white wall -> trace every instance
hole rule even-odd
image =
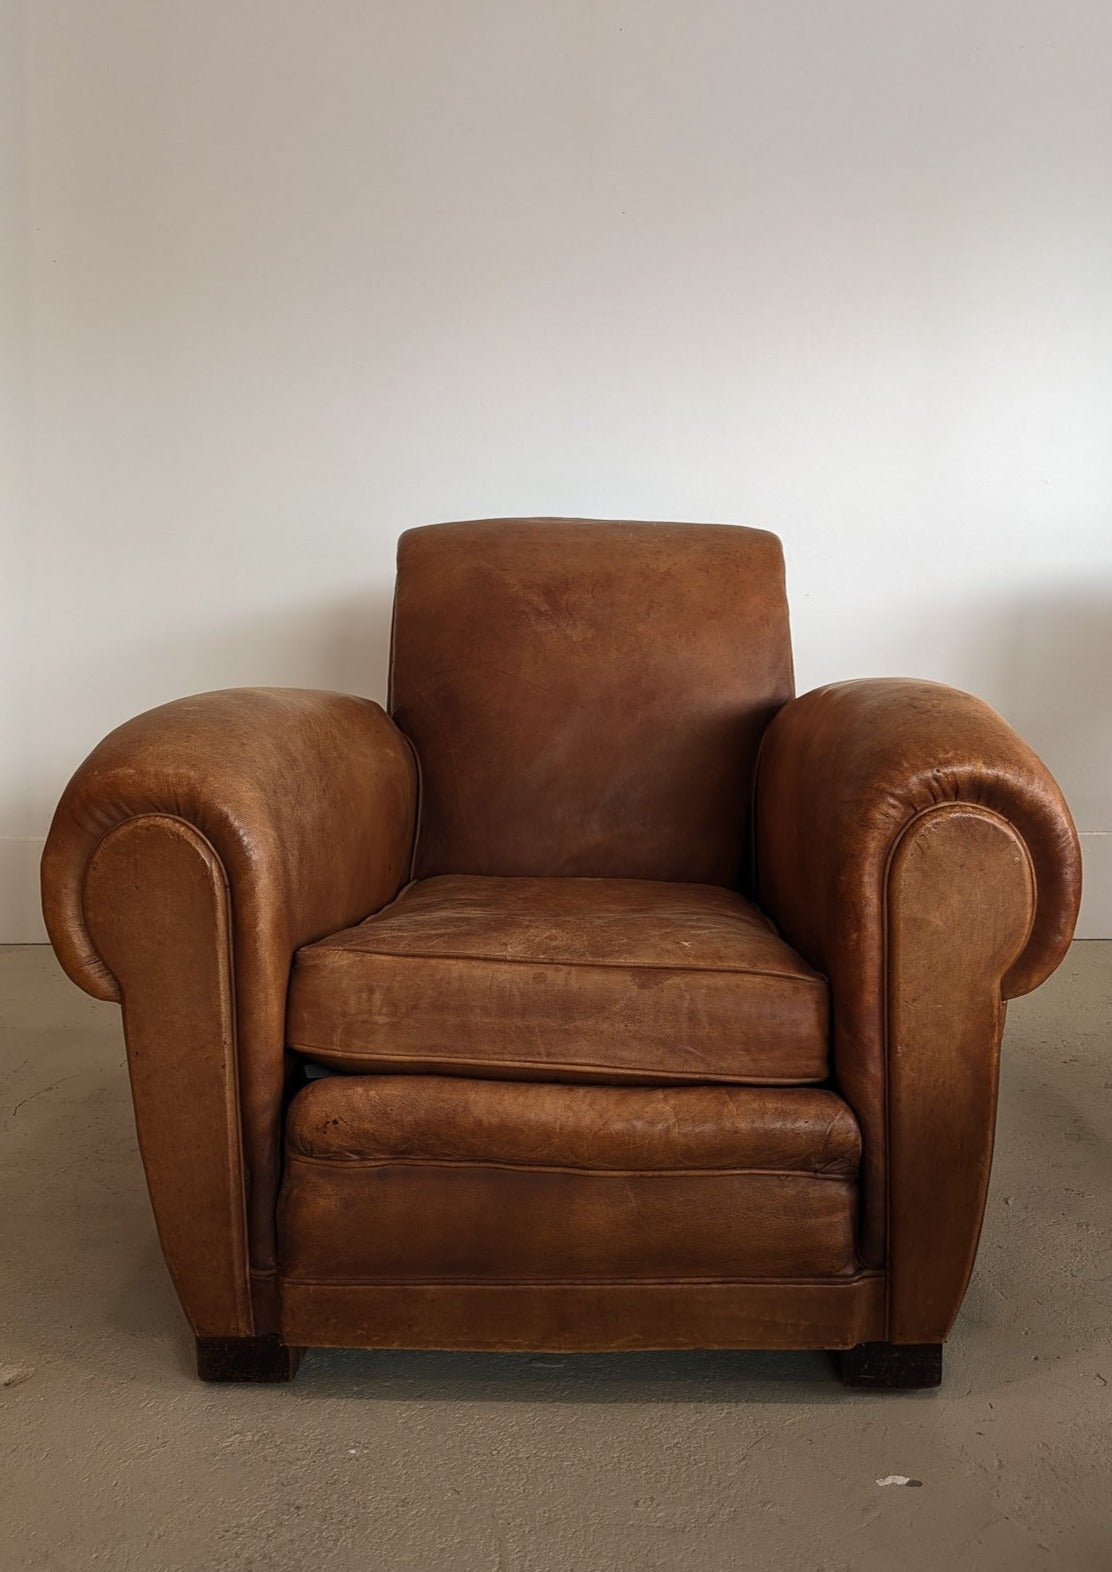
[[[32,519],[30,491],[30,397],[27,166],[23,8],[0,0],[0,940],[41,937],[41,924],[35,912],[36,862],[41,843],[29,773],[33,764],[26,703],[28,682],[23,674],[38,658],[30,639],[27,606]]]
[[[106,729],[143,707],[204,687],[267,681],[382,692],[394,539],[404,526],[438,519],[521,512],[722,520],[773,527],[787,542],[800,687],[853,674],[923,674],[980,691],[1026,733],[1061,777],[1087,839],[1087,934],[1112,934],[1112,127],[1108,104],[1112,8],[1067,0],[840,0],[470,0],[218,0],[34,0],[8,7],[3,44],[6,186],[26,172],[25,203],[6,203],[4,359],[6,678],[17,745],[1,775],[6,939],[40,937],[32,874],[53,803],[71,769]]]

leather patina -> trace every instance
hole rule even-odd
[[[446,875],[414,883],[389,907],[356,927],[299,950],[291,985],[287,1032],[291,1045],[318,1061],[346,1070],[435,1070],[511,1078],[661,1082],[718,1081],[760,1084],[804,1084],[828,1078],[829,1000],[826,980],[804,964],[749,901],[721,887],[632,880]]]
[[[794,690],[782,551],[777,537],[762,531],[719,526],[561,520],[492,520],[412,529],[400,540],[391,668],[391,711],[422,760],[422,806],[415,874],[585,876],[745,886],[753,766],[764,727]]]
[[[839,683],[804,694],[780,711],[763,740],[756,786],[757,900],[790,945],[830,980],[834,1023],[832,1051],[836,1081],[860,1120],[864,1136],[862,1258],[878,1267],[886,1262],[888,1218],[888,1142],[889,1010],[895,1001],[889,939],[902,894],[890,875],[901,840],[922,815],[946,804],[989,810],[1011,825],[1030,860],[1034,883],[1020,914],[1030,933],[1002,977],[987,971],[982,984],[999,999],[1030,991],[1058,965],[1072,936],[1080,900],[1081,868],[1077,833],[1060,791],[1040,760],[998,714],[980,700],[937,683],[882,679]],[[919,894],[940,914],[957,893],[979,908],[986,898],[1011,905],[1016,899],[1010,847],[1001,846],[999,865],[979,853],[972,863],[962,852],[962,829],[976,837],[973,819],[966,817],[953,840],[953,857],[937,862],[937,895]],[[952,984],[948,938],[936,921],[936,960],[930,976],[954,1039],[964,1033],[965,998]],[[1003,1014],[978,1049],[992,1058],[998,1051]],[[953,1177],[958,1188],[968,1180],[968,1170]]]
[[[143,1037],[142,1074],[157,1077],[160,1061],[177,1065],[191,1036],[234,1031],[252,1269],[266,1280],[276,1273],[274,1215],[281,1170],[282,1108],[289,1068],[285,1047],[286,994],[297,947],[359,919],[390,900],[408,875],[417,802],[415,765],[408,745],[378,704],[344,695],[277,689],[243,689],[204,694],[163,705],[124,724],[100,743],[70,782],[54,816],[43,859],[43,909],[49,935],[64,969],[89,992],[123,1004],[125,1034]],[[221,1009],[208,989],[183,996],[179,1009],[195,1019],[157,1013],[160,994],[177,995],[179,972],[198,942],[187,909],[161,897],[158,859],[96,894],[98,927],[137,934],[156,921],[162,942],[155,948],[121,939],[109,962],[87,926],[88,873],[104,837],[137,817],[177,820],[208,847],[228,891],[227,950],[228,1003]],[[212,1126],[202,1105],[175,1104],[180,1139],[192,1146],[196,1163],[220,1162],[229,1134]],[[208,1257],[206,1217],[196,1218],[195,1248]],[[143,974],[141,988],[129,987],[132,966]],[[273,1286],[264,1281],[259,1290],[273,1305]]]
[[[858,1348],[890,1378],[894,1343],[933,1373],[972,1271],[990,1168],[1005,999],[1037,986],[1063,957],[1081,896],[1078,839],[1059,789],[1032,750],[983,702],[944,686],[904,680],[841,683],[794,698],[781,547],[767,532],[722,526],[522,519],[428,526],[401,537],[389,711],[356,696],[280,689],[229,690],[168,703],[120,727],[95,749],[64,791],[43,855],[43,904],[50,937],[69,976],[96,996],[121,1003],[140,1146],[163,1249],[208,1378],[288,1378],[301,1345],[569,1350],[680,1347]]]

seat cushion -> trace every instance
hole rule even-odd
[[[699,1279],[810,1279],[848,1275],[857,1269],[854,1243],[860,1135],[850,1107],[831,1091],[805,1088],[542,1085],[436,1076],[337,1076],[313,1082],[294,1098],[287,1117],[285,1174],[279,1210],[281,1270],[286,1282],[347,1284],[371,1281],[561,1282]]]
[[[413,883],[389,907],[361,924],[299,950],[291,982],[287,1027],[289,1046],[331,1067],[349,1070],[435,1071],[510,1079],[655,1083],[714,1082],[791,1085],[819,1082],[828,1076],[829,989],[749,902],[723,887],[633,880],[505,878],[448,875]]]

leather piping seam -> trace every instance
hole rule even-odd
[[[243,1308],[248,1325],[254,1329],[255,1317],[250,1278],[256,1273],[251,1258],[251,1243],[247,1207],[248,1170],[247,1147],[241,1091],[240,1038],[234,938],[234,909],[231,884],[223,860],[209,838],[199,827],[181,815],[163,812],[147,812],[122,818],[103,832],[89,852],[82,873],[82,921],[88,933],[84,904],[84,888],[89,868],[104,842],[117,831],[133,826],[173,824],[181,828],[210,855],[219,875],[226,905],[228,945],[226,958],[229,996],[229,1021],[231,1036],[231,1058],[236,1070],[230,1089],[234,1112],[234,1145],[231,1154],[233,1168],[238,1168],[241,1182],[239,1188],[245,1279],[242,1285]],[[125,992],[115,977],[121,1012],[126,1011]]]
[[[1033,897],[1031,918],[1027,938],[1017,957],[1021,958],[1035,926],[1038,902],[1038,883],[1032,857],[1025,837],[1013,821],[987,805],[957,799],[929,805],[917,811],[902,827],[889,846],[884,863],[882,893],[882,1040],[883,1108],[885,1155],[884,1166],[885,1274],[885,1294],[884,1317],[886,1337],[890,1334],[891,1304],[891,1274],[887,1268],[890,1256],[891,1224],[891,1194],[890,1073],[892,984],[889,921],[892,865],[905,837],[927,817],[960,812],[994,821],[1009,830],[1023,849],[1031,879]]]
[[[376,1067],[382,1064],[434,1064],[448,1067],[455,1072],[479,1070],[501,1072],[486,1078],[502,1080],[507,1079],[505,1071],[525,1068],[546,1072],[589,1071],[621,1080],[635,1079],[635,1084],[646,1086],[717,1085],[740,1088],[765,1086],[823,1087],[830,1078],[829,1066],[821,1074],[805,1077],[760,1077],[749,1075],[743,1082],[710,1072],[688,1072],[682,1080],[677,1072],[661,1079],[667,1072],[636,1068],[617,1067],[611,1064],[563,1060],[527,1060],[522,1058],[495,1061],[416,1052],[395,1054],[375,1051],[344,1050],[322,1045],[291,1043],[286,1044],[293,1052],[308,1056],[328,1054],[334,1059],[354,1061],[356,1072],[377,1073],[362,1069],[369,1062]],[[411,1071],[407,1073],[442,1073],[439,1069],[434,1072]]]
[[[501,1161],[495,1159],[443,1158],[405,1156],[374,1158],[355,1158],[294,1151],[286,1148],[287,1161],[309,1164],[334,1172],[401,1167],[414,1168],[488,1169],[511,1172],[564,1173],[593,1178],[653,1179],[696,1178],[712,1176],[785,1178],[828,1181],[853,1184],[854,1172],[837,1172],[795,1169],[714,1166],[667,1169],[661,1168],[604,1168],[573,1164],[553,1164]]]
[[[728,977],[758,977],[817,986],[825,993],[829,987],[824,975],[742,967],[685,965],[657,962],[534,959],[518,956],[495,956],[456,952],[445,953],[385,950],[362,946],[349,948],[336,946],[331,951],[332,956],[374,957],[391,961],[423,961],[449,963],[460,961],[497,966],[530,966],[536,968],[565,968],[571,970],[669,971],[678,978],[685,978],[692,974]],[[318,942],[323,948],[330,942],[326,939]],[[399,900],[403,891],[394,899]]]
[[[365,1289],[429,1287],[483,1291],[508,1289],[629,1289],[660,1288],[680,1290],[694,1285],[712,1287],[735,1288],[743,1286],[781,1288],[788,1286],[849,1289],[880,1280],[884,1274],[869,1270],[840,1275],[797,1277],[726,1277],[682,1276],[663,1278],[515,1278],[489,1279],[417,1277],[391,1278],[355,1277],[320,1278],[280,1273],[281,1287]]]
[[[90,935],[84,904],[84,892],[90,866],[105,841],[118,830],[133,824],[168,822],[182,826],[196,836],[213,858],[220,872],[228,905],[229,933],[232,927],[232,914],[230,882],[222,859],[205,833],[190,820],[179,814],[158,810],[139,813],[129,813],[107,826],[91,844],[81,869],[80,879],[81,899],[81,923],[89,953],[94,956],[106,975],[111,978],[119,994],[120,983],[100,955]],[[237,1030],[237,1059],[238,1063],[238,1034]],[[115,1002],[122,1003],[122,998]]]
[[[402,900],[406,893],[419,882],[415,880],[410,876],[400,885],[394,894],[384,904],[368,914],[363,922],[383,916]],[[301,950],[313,948],[318,944],[325,944],[330,936],[320,939],[300,947],[295,951],[291,966],[291,980],[294,964]]]

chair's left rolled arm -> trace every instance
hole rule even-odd
[[[41,864],[43,911],[51,942],[68,976],[97,998],[119,999],[118,984],[87,931],[83,905],[85,872],[91,856],[106,834],[130,819],[151,814],[178,818],[203,834],[218,855],[230,881],[238,937],[246,947],[268,940],[295,947],[366,916],[392,897],[409,870],[416,804],[416,770],[408,744],[378,704],[353,696],[312,690],[255,688],[222,690],[173,701],[129,720],[108,735],[77,770],[58,804]]]
[[[298,946],[363,919],[391,899],[409,875],[417,807],[417,770],[409,744],[378,705],[354,696],[292,689],[240,689],[203,694],[161,706],[124,724],[99,744],[68,784],[53,819],[42,864],[43,909],[51,941],[69,977],[95,996],[122,1003],[140,1143],[164,1251],[195,1332],[213,1337],[273,1331],[274,1209],[279,1176],[286,999],[292,957]]]

